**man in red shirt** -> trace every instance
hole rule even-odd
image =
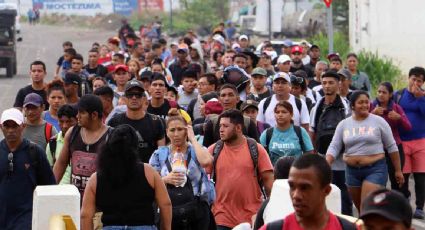
[[[273,182],[273,167],[265,149],[253,139],[248,139],[243,135],[244,119],[242,113],[238,110],[234,109],[230,109],[221,114],[218,121],[220,125],[219,131],[221,140],[209,147],[209,152],[214,155],[215,146],[220,143],[223,147],[219,151],[219,157],[214,156],[214,163],[208,167],[209,171],[214,168],[213,178],[215,179],[216,197],[212,210],[217,224],[217,230],[229,230],[241,223],[246,222],[251,222],[252,218],[260,207],[262,202],[262,194],[257,177],[260,177],[266,191],[266,194],[270,194],[270,190]],[[258,152],[257,170],[255,172],[253,161],[251,157],[250,147],[253,142],[257,146]]]
[[[290,195],[295,212],[287,216],[282,220],[275,221],[263,226],[260,230],[301,230],[308,229],[327,230],[356,229],[356,226],[346,220],[336,216],[327,209],[326,204],[326,197],[331,193],[331,182],[332,172],[330,167],[324,158],[316,154],[304,154],[295,161],[291,167],[289,174],[288,182],[290,189]]]

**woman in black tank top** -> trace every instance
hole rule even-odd
[[[171,230],[171,202],[169,198],[164,184],[158,173],[150,166],[140,161],[137,157],[137,150],[138,138],[132,127],[127,125],[120,125],[113,130],[110,135],[98,158],[98,163],[97,172],[92,175],[89,180],[84,195],[81,216],[81,229],[93,229],[93,217],[96,211],[103,212],[102,219],[103,229],[118,229],[128,227],[133,227],[129,229],[152,230],[157,229],[154,222],[154,212],[153,203],[156,201],[160,210],[161,216],[161,229],[167,230]]]

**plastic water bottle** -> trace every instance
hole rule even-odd
[[[184,154],[178,151],[173,155],[172,164],[172,168],[173,172],[176,172],[181,173],[185,175],[184,180],[182,184],[177,186],[178,187],[183,187],[185,184],[187,180],[186,174],[187,170],[185,163],[185,161]]]

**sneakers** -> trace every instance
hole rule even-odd
[[[423,210],[417,209],[416,209],[413,215],[413,218],[418,219],[425,219],[425,214]]]

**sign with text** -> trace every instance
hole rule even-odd
[[[139,12],[147,11],[151,10],[156,11],[164,11],[164,4],[163,0],[138,0],[139,4]]]
[[[134,12],[132,11],[137,11],[138,7],[138,0],[113,0],[113,12],[122,15],[129,16]]]
[[[112,0],[97,0],[93,1],[77,0],[33,0],[33,8],[38,9],[44,13],[56,13],[70,15],[86,15],[107,14],[112,13]]]

